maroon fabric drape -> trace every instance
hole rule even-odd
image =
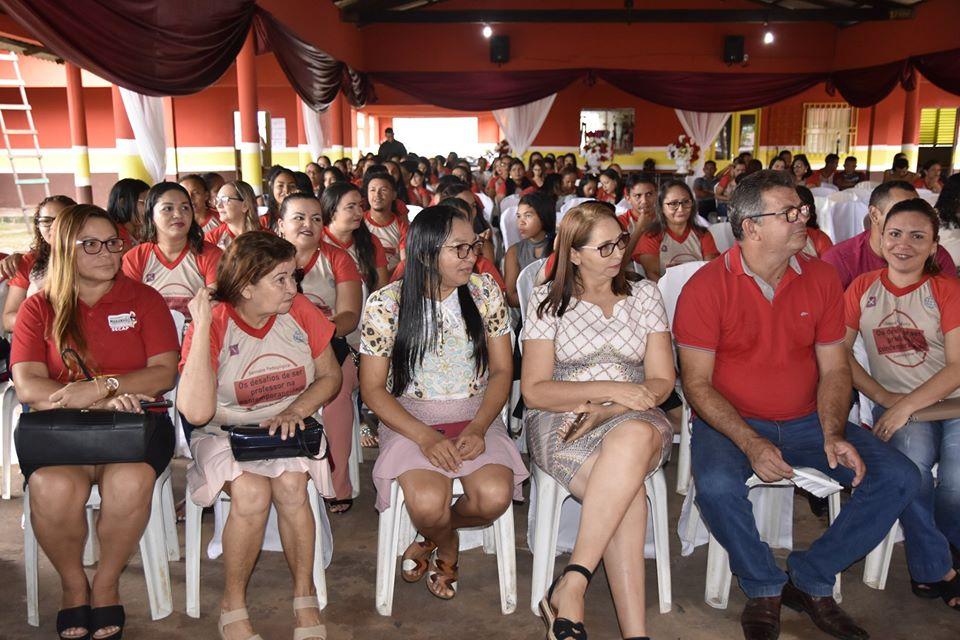
[[[587,73],[586,69],[562,69],[558,70],[523,71],[429,72],[373,72],[369,74],[373,81],[385,84],[430,104],[458,110],[483,111],[517,106],[541,99],[562,89]]]
[[[206,0],[200,5],[194,0],[0,0],[0,6],[32,35],[59,56],[116,84],[147,95],[184,95],[198,92],[217,81],[231,66],[242,46],[255,9],[255,0]]]
[[[887,96],[898,84],[904,82],[911,69],[908,60],[902,60],[887,64],[849,70],[835,71],[831,73],[827,79],[827,90],[832,96],[837,90],[849,104],[859,108],[869,107],[877,103]]]
[[[300,38],[268,12],[258,7],[254,22],[257,54],[273,51],[281,68],[297,93],[314,110],[325,111],[342,89],[348,101],[355,107],[361,107],[368,102],[371,96],[371,87],[365,76],[353,70],[346,64]]]
[[[960,95],[960,49],[911,57],[911,61],[917,70],[932,83],[944,90],[956,95]]]

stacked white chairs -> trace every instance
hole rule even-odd
[[[503,249],[505,253],[511,246],[520,241],[521,238],[517,223],[517,206],[502,209],[499,222],[501,235],[503,240]]]
[[[172,614],[172,592],[168,560],[179,560],[179,542],[176,536],[176,526],[170,472],[168,467],[157,479],[152,496],[150,517],[139,544],[152,619],[157,620]],[[32,527],[28,486],[24,491],[23,502],[24,524],[24,558],[26,583],[27,621],[31,626],[39,626],[38,559],[38,544]],[[84,564],[89,565],[96,561],[98,548],[96,529],[92,525],[92,511],[100,506],[99,488],[94,484],[86,506],[89,530],[87,544],[84,551]]]
[[[664,275],[658,282],[658,287],[661,293],[669,322],[672,329],[677,302],[683,287],[693,274],[708,263],[703,261],[685,263],[669,268]],[[677,468],[677,493],[685,495],[690,484],[691,476],[690,451],[690,425],[692,414],[688,403],[683,394],[678,380],[677,391],[683,403],[683,408],[680,429]]]
[[[708,229],[714,239],[717,248],[721,253],[733,247],[735,243],[735,239],[730,222],[720,222],[709,225]]]
[[[379,514],[379,525],[375,608],[382,616],[391,616],[397,565],[397,559],[417,537],[404,504],[404,494],[399,484],[395,479],[391,485],[390,506]],[[482,537],[482,545],[486,553],[495,553],[497,557],[501,602],[501,610],[504,615],[514,612],[517,604],[517,576],[513,505],[511,504],[503,514],[490,525],[478,531]],[[474,530],[461,530],[460,551],[471,547],[469,534]],[[464,491],[459,480],[453,480],[453,498],[463,495]]]
[[[538,605],[553,579],[556,555],[560,546],[562,551],[570,551],[576,538],[580,516],[580,504],[552,477],[532,462],[532,477],[528,529],[528,542],[533,552],[533,562],[530,605],[534,615],[539,615]],[[664,473],[662,468],[644,482],[649,505],[647,535],[653,539],[652,552],[656,559],[658,582],[659,608],[661,613],[668,613],[672,607],[671,577],[669,547],[669,526],[667,512],[667,493]],[[645,547],[645,556],[650,557],[650,552]],[[558,539],[562,539],[564,544],[558,544]]]

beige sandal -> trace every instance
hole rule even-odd
[[[310,639],[325,640],[327,636],[325,625],[321,624],[308,627],[298,627],[294,629],[293,640],[306,640]],[[293,600],[293,607],[295,615],[297,610],[315,608],[320,609],[316,596],[311,596],[295,597]]]
[[[426,585],[431,594],[440,599],[445,600],[449,600],[455,597],[457,592],[458,574],[458,563],[450,565],[436,555],[434,558],[434,570],[428,571]]]
[[[414,583],[420,580],[424,576],[428,569],[430,556],[437,547],[432,541],[425,540],[423,541],[414,541],[407,549],[402,556],[401,569],[401,576],[404,581],[408,583]]]
[[[246,607],[221,613],[218,623],[218,630],[221,640],[227,640],[223,629],[229,624],[249,619],[249,616]],[[264,640],[259,634],[254,634],[245,640]]]

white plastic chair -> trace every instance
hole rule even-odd
[[[179,558],[179,541],[175,538],[171,541],[164,532],[170,528],[165,521],[172,518],[174,533],[176,529],[173,509],[170,470],[168,467],[157,479],[152,495],[150,517],[139,544],[152,619],[157,620],[172,614],[172,592],[168,564],[171,542],[177,546],[177,555]],[[38,585],[38,544],[32,527],[28,484],[23,497],[24,531],[24,559],[26,584],[27,620],[31,626],[39,626]],[[93,509],[99,508],[100,496],[98,487],[94,484],[86,506],[89,526]],[[89,528],[88,543],[84,553],[84,563],[88,564],[88,552],[96,558],[96,528]]]
[[[179,382],[179,374],[174,388],[164,394],[164,399],[171,402],[172,406],[169,410],[169,416],[175,432],[176,441],[175,452],[176,457],[192,458],[189,447],[189,443],[184,432],[179,412],[176,407],[176,398]],[[172,309],[170,312],[175,324],[177,335],[181,345],[184,336],[186,319],[184,314]]]
[[[616,214],[619,215],[628,211],[632,208],[632,207],[627,198],[622,198],[616,205]]]
[[[708,229],[713,237],[718,250],[722,253],[733,247],[736,241],[732,231],[732,225],[728,222],[721,222],[709,225]]]
[[[727,609],[732,576],[728,553],[712,535],[709,535],[709,544],[704,602],[715,609]],[[783,480],[773,483],[765,483],[753,474],[746,483],[750,489],[761,487],[778,493],[789,490],[789,500],[785,503],[778,502],[786,496],[777,495],[778,500],[773,504],[786,504],[787,509],[774,508],[766,509],[763,514],[755,512],[755,517],[763,539],[769,543],[779,538],[784,514],[790,519],[789,523],[792,527],[793,489],[796,485],[789,480]],[[807,473],[817,478],[817,484],[832,491],[828,496],[829,520],[832,525],[840,510],[840,493],[843,487],[816,469],[796,467],[797,470]],[[841,602],[841,575],[837,573],[833,594],[836,601]],[[693,487],[686,499],[693,501]]]
[[[536,285],[536,277],[546,260],[546,258],[541,258],[532,262],[519,272],[516,284],[522,322],[526,323],[527,306],[533,291]]]
[[[499,207],[501,214],[508,209],[517,207],[519,203],[520,198],[520,194],[513,194],[505,197],[499,202]]]
[[[379,514],[379,522],[376,592],[376,609],[382,616],[391,616],[397,565],[397,559],[417,536],[404,505],[404,494],[399,484],[395,479],[391,485],[390,506]],[[503,514],[490,525],[483,529],[483,548],[486,553],[496,553],[498,566],[501,600],[501,610],[504,615],[515,612],[517,601],[517,577],[513,506],[512,502]],[[459,480],[453,480],[453,497],[463,495],[464,491]],[[461,551],[464,547],[463,535],[461,536]]]
[[[560,218],[564,215],[572,208],[584,202],[595,201],[595,198],[581,197],[575,197],[567,200],[561,207],[558,213],[557,223],[559,223]]]
[[[500,221],[500,230],[503,241],[503,249],[505,253],[510,246],[520,241],[521,237],[517,224],[517,207],[513,207],[501,210]]]
[[[348,461],[349,475],[352,491],[352,498],[355,499],[360,495],[360,465],[363,461],[363,455],[360,430],[361,426],[358,403],[359,387],[352,394],[351,399],[353,411],[353,417],[351,451]]]
[[[571,495],[556,480],[532,462],[533,480],[531,492],[536,492],[536,513],[528,533],[532,541],[533,563],[531,586],[531,609],[535,615],[540,615],[538,606],[553,579],[558,537],[561,532],[560,522],[563,503]],[[669,526],[667,512],[667,493],[664,473],[662,468],[644,482],[650,507],[648,519],[648,530],[652,529],[654,543],[658,581],[659,609],[661,613],[668,613],[672,607],[671,577],[669,547]],[[531,496],[531,510],[535,497]]]
[[[20,408],[20,404],[12,381],[0,384],[0,428],[2,428],[2,499],[10,499],[12,482],[12,468],[15,458],[13,432],[17,422],[17,414]]]
[[[658,282],[658,287],[661,293],[670,325],[672,329],[677,302],[683,287],[693,274],[708,263],[704,261],[698,261],[681,264],[667,269],[665,274]],[[678,383],[678,391],[683,403],[679,439],[679,446],[677,466],[677,480],[676,491],[681,495],[686,495],[691,479],[690,446],[690,423],[693,415]]]
[[[408,222],[412,222],[420,211],[422,211],[423,207],[416,205],[407,205],[407,218]]]
[[[818,222],[821,228],[831,239],[834,243],[838,243],[864,232],[864,219],[868,211],[868,205],[866,200],[847,198],[836,201],[832,195],[827,201],[831,203],[821,216],[818,210]],[[838,195],[850,193],[854,190],[847,190],[836,194]]]
[[[493,200],[485,193],[481,192],[477,192],[476,194],[483,206],[483,215],[489,225],[491,223],[494,206]]]
[[[185,526],[186,548],[186,612],[190,617],[200,618],[200,569],[201,519],[203,508],[193,502],[188,492],[185,508],[186,522]],[[325,575],[325,568],[329,563],[329,547],[332,541],[329,537],[329,523],[326,518],[326,512],[312,480],[308,478],[307,485],[308,498],[314,518],[316,529],[314,555],[313,578],[319,606],[321,610],[327,605],[327,595]],[[229,514],[230,498],[222,492],[215,503],[222,511],[222,519],[218,518],[217,524],[225,522]],[[271,530],[276,531],[276,522],[275,509],[271,504],[271,513],[263,548],[267,548],[267,538]]]
[[[931,190],[925,188],[921,188],[917,190],[918,196],[928,202],[931,206],[935,206],[940,194],[936,193]]]

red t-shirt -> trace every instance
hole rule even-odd
[[[179,341],[174,322],[162,296],[152,288],[118,273],[112,287],[92,308],[79,300],[79,319],[81,330],[86,339],[89,354],[84,362],[94,375],[121,375],[145,368],[148,358],[167,352],[179,351]],[[26,362],[39,362],[46,365],[50,378],[62,383],[71,382],[71,375],[50,337],[54,313],[43,291],[28,298],[19,309],[12,345],[11,363]]]
[[[36,261],[37,257],[36,252],[31,251],[22,255],[15,274],[10,278],[9,285],[26,290],[31,295],[42,288],[42,282],[31,278],[31,272]],[[33,291],[31,291],[31,285],[35,285]]]
[[[887,267],[885,260],[873,251],[869,244],[870,229],[831,247],[821,256],[822,260],[834,266],[840,278],[842,286],[846,289],[856,276]],[[936,259],[942,274],[951,277],[957,277],[957,269],[950,254],[943,246],[939,244]]]
[[[205,211],[205,216],[202,222],[198,220],[198,223],[204,233],[211,232],[221,225],[221,220],[220,220],[216,209],[207,207]]]
[[[159,291],[167,302],[168,308],[182,312],[189,320],[188,303],[202,287],[215,284],[217,267],[222,254],[221,248],[204,241],[202,254],[195,254],[188,243],[178,257],[172,261],[168,261],[155,243],[142,243],[129,251],[123,258],[123,271],[127,276],[150,286]]]
[[[827,234],[817,228],[806,227],[807,239],[807,243],[802,251],[812,257],[822,257],[834,244]]]
[[[486,273],[492,277],[503,292],[506,292],[506,285],[504,280],[495,265],[483,256],[478,256],[473,269],[475,273],[482,274]],[[405,265],[405,261],[401,261],[392,274],[391,278],[391,282],[398,280],[403,277]]]
[[[222,223],[216,228],[204,234],[204,241],[217,246],[222,250],[226,249],[235,237],[229,227],[226,223]]]
[[[743,417],[784,421],[808,415],[817,409],[816,397],[819,374],[815,352],[815,346],[838,343],[845,338],[842,290],[834,270],[822,262],[798,252],[776,288],[772,302],[767,300],[754,278],[744,270],[739,243],[695,273],[683,288],[678,301],[673,328],[677,346],[715,353],[712,384]]]

